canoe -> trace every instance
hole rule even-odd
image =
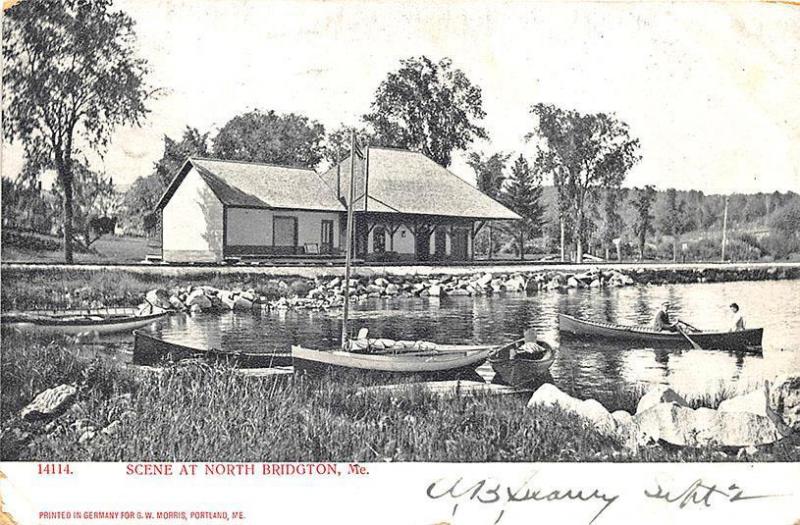
[[[596,338],[607,338],[651,345],[668,346],[676,348],[692,348],[692,346],[680,332],[656,331],[649,327],[624,325],[584,320],[565,314],[559,314],[559,330],[563,333],[579,337]],[[706,331],[686,332],[702,349],[710,349],[752,351],[760,352],[763,334],[763,328],[731,332],[716,332]]]
[[[445,345],[446,351],[428,350],[416,352],[392,353],[379,353],[351,352],[339,350],[317,350],[307,348],[294,344],[291,349],[292,360],[296,371],[321,372],[336,370],[370,372],[394,375],[413,375],[432,376],[437,378],[450,377],[472,372],[486,360],[493,351],[492,346],[479,349],[472,347],[460,352],[454,345]]]
[[[489,357],[489,362],[501,381],[505,384],[516,387],[528,384],[546,373],[554,361],[555,357],[552,347],[543,341],[537,341],[537,345],[542,348],[542,352],[534,352],[522,351],[526,340],[520,339],[500,348]]]
[[[104,334],[127,332],[144,327],[166,316],[170,312],[163,310],[141,316],[135,309],[101,309],[103,310],[43,311],[27,312],[3,314],[1,320],[3,325],[22,332],[49,335],[59,334],[76,335],[89,332]]]
[[[292,362],[291,354],[286,352],[280,353],[253,353],[230,351],[214,349],[200,349],[169,342],[162,340],[142,331],[134,331],[133,364],[138,365],[154,366],[168,362],[176,362],[189,359],[200,359],[215,363],[224,364],[239,368],[268,368],[284,366],[290,366]]]

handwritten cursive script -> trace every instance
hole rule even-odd
[[[620,495],[609,495],[598,489],[591,489],[563,488],[557,489],[534,487],[529,485],[535,473],[523,482],[517,485],[508,484],[488,478],[472,482],[465,481],[462,477],[455,480],[440,479],[430,484],[427,489],[427,496],[434,500],[445,498],[455,500],[453,511],[454,516],[461,502],[475,502],[486,505],[496,505],[500,507],[498,515],[494,523],[499,523],[506,511],[506,506],[513,503],[536,502],[554,502],[567,500],[586,503],[595,502],[602,505],[597,512],[588,523],[591,524],[618,499]]]
[[[730,503],[748,500],[776,497],[776,495],[745,495],[744,490],[735,483],[731,484],[726,488],[719,488],[717,484],[708,484],[701,479],[697,479],[681,492],[673,494],[672,490],[665,490],[658,482],[656,491],[645,489],[644,493],[646,497],[661,500],[669,504],[676,504],[681,510],[689,505],[700,505],[710,508],[715,501],[726,501]]]

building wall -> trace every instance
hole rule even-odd
[[[394,233],[394,252],[403,255],[414,255],[416,243],[413,233],[406,226],[402,226]],[[368,254],[374,253],[374,240],[376,228],[373,228],[368,235]],[[452,255],[452,239],[448,226],[446,232],[446,256]],[[435,255],[435,234],[430,235],[429,251],[430,255]],[[387,252],[391,250],[388,228],[385,228],[385,248]],[[467,252],[468,258],[472,253],[472,243],[468,235],[467,237]],[[405,237],[402,236],[405,231]]]
[[[164,261],[196,261],[213,262],[222,260],[223,228],[223,206],[197,172],[191,169],[163,210],[163,237],[162,252]]]
[[[333,220],[333,248],[340,248],[340,213],[292,210],[268,210],[227,207],[227,235],[226,242],[227,246],[259,248],[253,252],[268,253],[273,245],[273,216],[297,218],[297,247],[302,247],[306,244],[320,244],[321,236],[322,220]]]

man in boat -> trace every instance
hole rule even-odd
[[[745,330],[745,323],[741,312],[737,303],[733,303],[729,306],[732,313],[731,323],[731,327],[729,331],[733,332],[736,331],[741,331]]]
[[[653,322],[653,328],[657,331],[667,331],[674,332],[678,331],[679,320],[672,322],[669,316],[668,311],[670,304],[667,300],[661,304],[659,309],[656,313]]]

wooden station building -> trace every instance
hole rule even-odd
[[[350,156],[321,175],[310,169],[201,158],[189,158],[171,182],[156,207],[157,226],[152,230],[149,257],[167,262],[212,262],[287,258],[304,259],[342,257],[344,253],[351,161]],[[514,220],[520,217],[421,153],[395,149],[371,147],[362,156],[356,155],[354,170],[354,247],[356,259],[383,261],[468,260],[472,258],[475,235],[489,220]]]

